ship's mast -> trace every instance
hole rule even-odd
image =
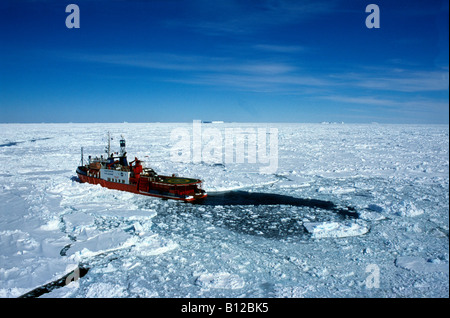
[[[125,139],[122,134],[121,136],[120,145],[120,156],[123,157],[126,152],[126,144]]]
[[[108,130],[108,143],[106,151],[107,153],[107,157],[108,159],[111,154],[111,147],[110,143],[111,137],[110,138],[110,133]]]
[[[85,165],[84,164],[83,153],[83,147],[81,147],[81,166]]]

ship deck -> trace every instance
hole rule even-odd
[[[201,180],[197,179],[187,178],[179,177],[159,176],[162,179],[157,182],[164,183],[171,185],[184,185],[195,184],[201,182]]]

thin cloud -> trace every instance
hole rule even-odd
[[[208,35],[231,34],[246,34],[264,30],[269,27],[271,28],[296,23],[303,22],[312,19],[318,15],[329,14],[337,7],[337,1],[317,1],[310,0],[306,1],[288,0],[263,0],[251,2],[234,0],[220,1],[198,0],[192,0],[187,3],[184,9],[192,13],[192,19],[175,18],[165,22],[166,26],[180,27],[189,28]]]
[[[177,78],[168,81],[181,82],[187,84],[193,84],[232,88],[232,89],[240,91],[246,91],[266,93],[288,93],[292,94],[307,93],[311,92],[311,88],[323,87],[327,87],[331,84],[325,80],[308,76],[296,75],[282,75],[268,76],[261,74],[238,74],[223,73],[219,74],[201,74],[194,76],[181,79]]]
[[[350,73],[336,73],[330,74],[304,71],[288,60],[264,59],[246,60],[241,58],[224,56],[209,56],[165,53],[153,53],[115,54],[69,54],[64,57],[84,62],[98,63],[152,70],[160,70],[170,72],[166,73],[159,72],[157,76],[163,81],[232,88],[240,91],[245,90],[256,92],[277,92],[297,94],[305,94],[313,89],[327,90],[327,97],[317,97],[323,99],[336,100],[356,104],[377,105],[381,106],[389,105],[397,107],[406,103],[393,100],[374,97],[378,92],[394,92],[409,93],[447,91],[449,83],[448,70],[444,69],[432,71],[415,71],[400,69],[376,68],[361,70]],[[354,88],[370,89],[375,95],[371,96],[344,96],[337,91]],[[301,48],[295,47],[259,44],[258,48],[264,50],[292,51]],[[417,102],[410,102],[409,106],[420,107]],[[174,78],[173,73],[178,71],[180,75]]]
[[[167,71],[167,73],[159,72],[151,77],[157,76],[159,80],[166,82],[174,82],[195,85],[214,86],[228,88],[240,91],[298,93],[306,88],[323,87],[333,84],[325,79],[300,73],[300,69],[291,63],[260,60],[249,61],[226,57],[216,57],[162,53],[116,54],[77,54],[71,53],[63,56],[80,62],[108,64],[119,67],[131,67],[151,70]],[[175,77],[173,72],[180,73]]]
[[[385,111],[431,112],[444,111],[448,108],[448,103],[432,98],[421,98],[407,97],[402,99],[384,98],[369,96],[360,96],[356,97],[352,96],[332,95],[328,96],[322,96],[319,98],[341,103],[362,106],[360,109],[365,109],[364,106],[373,109],[371,110],[377,109]]]
[[[440,91],[448,90],[449,86],[449,79],[448,72],[440,71],[423,71],[421,72],[406,72],[400,76],[386,77],[380,77],[371,79],[367,78],[360,81],[357,85],[362,87],[381,90],[386,90],[404,92]]]
[[[390,69],[368,70],[365,73],[359,72],[339,74],[334,74],[333,76],[336,80],[346,84],[374,90],[404,92],[409,93],[416,92],[439,91],[449,91],[449,76],[448,71],[444,68],[439,70],[425,71],[418,71],[398,69]]]
[[[306,48],[302,46],[292,45],[281,45],[261,44],[256,44],[252,46],[254,49],[263,51],[279,53],[294,53],[303,52],[307,49]]]
[[[186,72],[212,72],[221,73],[225,72],[268,75],[281,74],[289,73],[298,70],[295,66],[287,63],[258,60],[245,62],[231,58],[225,57],[216,57],[193,55],[189,55],[162,53],[152,53],[148,54],[143,53],[139,54],[72,54],[70,58],[81,61],[125,66],[129,66],[147,69],[153,69]]]

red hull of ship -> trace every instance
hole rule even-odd
[[[92,177],[84,175],[77,173],[79,178],[82,183],[99,184],[104,187],[111,189],[123,191],[130,192],[137,194],[155,197],[169,199],[179,200],[187,202],[191,202],[206,198],[207,194],[200,196],[193,197],[189,198],[185,198],[177,197],[161,194],[148,193],[143,191],[139,191],[137,184],[124,184],[113,182],[108,181],[100,178]]]

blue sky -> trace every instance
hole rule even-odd
[[[448,0],[417,1],[339,0],[137,0],[57,1],[35,0],[0,1],[0,122],[189,122],[194,119],[245,122],[305,122],[340,121],[352,123],[449,123],[449,18]],[[372,2],[380,7],[380,29],[368,29],[365,24],[366,16],[365,8]],[[67,29],[65,8],[72,2],[80,7],[80,29]]]

